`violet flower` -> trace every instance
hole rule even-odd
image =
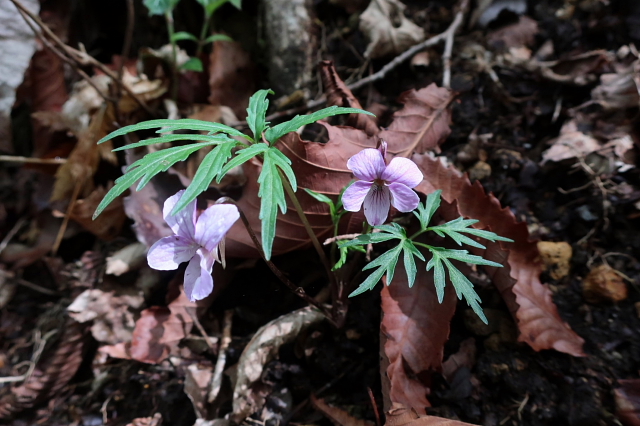
[[[381,225],[385,222],[391,205],[402,212],[409,212],[415,209],[419,203],[419,197],[412,189],[423,180],[423,176],[415,163],[409,159],[400,157],[393,158],[388,165],[385,161],[387,143],[383,141],[378,149],[365,149],[350,158],[347,162],[347,166],[359,180],[354,183],[345,190],[342,199],[345,210],[354,212],[359,211],[364,203],[364,213],[368,223],[373,226]]]
[[[159,270],[172,270],[177,269],[180,263],[189,261],[184,278],[184,291],[191,302],[202,299],[210,294],[213,289],[213,279],[211,275],[214,262],[218,259],[218,247],[226,234],[239,217],[237,206],[230,204],[219,204],[211,206],[204,211],[197,217],[195,200],[174,216],[169,214],[183,194],[183,189],[164,202],[163,215],[165,220],[175,234],[161,239],[151,246],[147,258],[150,267]]]

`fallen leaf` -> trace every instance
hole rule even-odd
[[[310,401],[315,408],[322,413],[337,426],[374,426],[376,423],[356,418],[343,409],[328,404],[324,399],[318,398],[313,394],[311,394]]]
[[[509,11],[512,13],[520,15],[526,12],[527,8],[527,2],[524,0],[481,0],[477,2],[477,6],[470,18],[470,26],[475,26],[477,22],[483,28],[499,17],[503,11]]]
[[[237,378],[233,394],[233,412],[232,419],[239,424],[247,417],[262,407],[265,401],[265,390],[260,388],[264,386],[260,381],[265,365],[274,358],[282,345],[293,340],[308,327],[324,320],[324,315],[312,307],[306,307],[284,315],[268,323],[259,329],[244,349],[237,366]]]
[[[626,426],[640,426],[640,379],[627,379],[625,380],[618,380],[619,388],[615,389],[614,393],[616,409],[616,414],[619,420]]]
[[[210,94],[208,100],[210,104],[230,107],[238,118],[242,120],[246,117],[246,110],[249,99],[255,91],[258,75],[258,71],[249,54],[244,50],[239,42],[223,41],[215,41],[213,45],[209,63],[209,80]]]
[[[551,161],[557,162],[568,159],[583,157],[601,148],[601,144],[594,138],[578,130],[578,125],[576,120],[570,120],[562,126],[559,137],[551,141],[552,146],[542,154],[542,159],[541,164]]]
[[[75,202],[69,214],[70,218],[78,223],[85,229],[103,240],[108,241],[119,236],[126,219],[121,198],[114,200],[95,221],[92,217],[97,207],[107,193],[107,189],[101,186],[92,191],[86,198],[78,200]]]
[[[116,295],[114,291],[104,292],[98,289],[88,289],[79,295],[67,308],[70,317],[81,323],[92,321],[91,331],[94,338],[99,342],[114,344],[130,341],[135,324],[134,316],[145,301],[141,293],[125,294]]]
[[[487,43],[495,49],[508,50],[512,48],[531,47],[535,41],[535,37],[538,33],[538,22],[526,16],[520,16],[517,22],[506,26],[491,32],[487,36]]]
[[[371,40],[365,52],[365,57],[376,58],[399,54],[424,39],[424,30],[412,22],[403,15],[405,7],[399,0],[371,0],[368,7],[360,16],[360,30]]]
[[[36,48],[36,36],[24,20],[16,7],[9,2],[3,2],[0,6],[0,55],[3,59],[0,63],[0,85],[2,89],[0,96],[0,149],[4,152],[13,152],[11,124],[11,113],[16,97],[16,90],[22,82],[32,56]],[[39,14],[39,2],[35,0],[28,0],[23,2],[24,6],[35,14]]]
[[[386,421],[385,426],[475,426],[471,424],[459,421],[433,416],[420,416],[415,410],[407,408],[399,404],[395,404],[393,408],[386,413]]]
[[[481,185],[477,182],[471,184],[468,178],[452,168],[444,166],[440,160],[429,156],[416,154],[412,158],[427,178],[415,189],[425,194],[441,189],[443,199],[448,202],[457,201],[457,208],[459,215],[479,220],[478,227],[489,227],[491,231],[515,241],[504,246],[500,243],[483,242],[487,250],[471,249],[475,254],[504,265],[503,268],[484,267],[500,292],[512,315],[517,320],[520,333],[519,340],[528,343],[534,350],[553,349],[575,356],[584,356],[583,347],[584,342],[560,317],[549,288],[541,283],[539,279],[541,267],[536,243],[529,240],[529,234],[525,223],[516,221],[514,214],[507,208],[502,208],[499,201],[492,195],[487,195]]]
[[[607,65],[611,63],[613,59],[609,52],[602,50],[595,50],[556,61],[540,62],[536,60],[531,60],[527,66],[532,71],[538,72],[542,77],[558,83],[569,84],[579,86],[584,86],[595,82],[598,78],[597,74],[602,73]]]
[[[636,61],[630,66],[621,68],[615,73],[605,73],[600,76],[600,84],[592,90],[591,95],[592,99],[598,102],[605,108],[609,110],[633,108],[638,106],[640,102],[640,61]]]
[[[475,365],[476,353],[476,343],[474,338],[470,337],[461,342],[458,351],[450,356],[448,358],[442,365],[442,374],[449,383],[451,383],[456,371],[462,367],[466,367],[470,369]]]
[[[451,287],[446,290],[443,303],[438,302],[432,272],[427,272],[424,264],[419,266],[414,286],[409,289],[404,264],[398,263],[392,285],[384,286],[381,292],[381,301],[383,316],[381,324],[381,334],[384,338],[384,352],[389,362],[386,372],[390,386],[388,396],[391,403],[397,403],[411,407],[421,414],[426,414],[425,408],[431,406],[426,397],[429,392],[429,378],[431,371],[441,371],[444,346],[449,336],[450,322],[455,310],[457,299]]]
[[[160,426],[162,423],[162,417],[160,413],[155,413],[153,417],[137,418],[132,420],[132,422],[127,424],[127,426]]]
[[[208,416],[207,409],[209,404],[208,401],[208,395],[213,373],[213,368],[211,364],[203,365],[197,363],[189,365],[186,369],[185,374],[184,391],[192,402],[195,411],[198,418],[207,418]]]

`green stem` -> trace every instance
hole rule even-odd
[[[174,22],[172,14],[172,11],[167,11],[165,14],[169,36],[172,48],[172,68],[173,74],[172,97],[173,101],[177,102],[178,91],[179,83],[179,73],[177,61],[177,44],[174,38],[175,31],[174,28]]]
[[[297,197],[294,192],[288,179],[280,169],[279,171],[285,189],[295,208],[302,223],[310,238],[312,243],[318,254],[326,270],[332,285],[337,288],[337,281],[331,269],[331,265],[328,259],[307,218]]]
[[[195,55],[198,59],[199,58],[204,46],[204,41],[206,37],[209,27],[212,15],[213,14],[210,15],[205,12],[205,16],[198,43],[198,45],[197,50]]]

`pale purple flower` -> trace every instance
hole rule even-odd
[[[368,223],[373,226],[381,225],[385,222],[391,205],[401,212],[409,212],[415,209],[419,203],[419,197],[412,189],[423,180],[423,176],[415,163],[409,159],[400,157],[393,158],[388,165],[385,161],[387,144],[383,141],[378,149],[365,149],[350,158],[347,162],[347,166],[359,180],[354,183],[345,190],[342,199],[345,210],[354,212],[359,211],[364,203],[364,213]]]
[[[149,267],[159,270],[172,270],[177,269],[180,263],[189,261],[184,278],[184,289],[187,296],[192,302],[202,299],[210,294],[213,289],[213,280],[211,274],[214,262],[218,259],[218,247],[226,234],[239,217],[237,206],[230,204],[218,204],[211,206],[197,216],[195,200],[174,216],[169,214],[183,194],[183,189],[165,201],[163,211],[164,219],[176,235],[163,238],[156,242],[150,249],[147,256]]]

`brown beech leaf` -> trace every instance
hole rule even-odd
[[[297,133],[289,133],[279,140],[279,147],[291,161],[300,189],[307,188],[335,199],[343,188],[354,178],[346,165],[348,159],[363,149],[376,147],[379,139],[353,127],[335,126],[323,123],[329,134],[329,141],[325,143],[303,141]],[[394,155],[401,155],[406,152],[423,152],[437,148],[449,133],[450,112],[447,108],[452,98],[452,93],[433,84],[425,88],[404,93],[400,99],[406,105],[394,114],[394,119],[389,128],[380,132],[379,136],[388,142],[388,152]],[[292,205],[286,215],[279,215],[272,252],[276,255],[291,251],[308,244],[309,239]],[[250,161],[244,167],[247,183],[238,205],[247,216],[254,231],[260,233],[258,186],[257,181],[261,165],[258,161]],[[302,190],[298,190],[297,195],[316,234],[320,239],[332,231],[332,225],[328,207],[324,204],[316,201]],[[229,257],[243,257],[256,255],[250,238],[242,224],[238,222],[227,235],[227,253]],[[343,222],[350,221],[348,215]]]
[[[414,286],[409,288],[404,265],[399,261],[393,281],[390,286],[384,286],[381,293],[383,316],[381,326],[381,335],[384,339],[384,351],[389,362],[386,372],[390,384],[388,397],[391,403],[397,403],[411,407],[421,414],[426,414],[425,407],[431,406],[426,397],[429,391],[428,372],[441,370],[444,346],[449,336],[450,321],[455,311],[456,303],[455,292],[448,288],[442,304],[438,303],[432,272],[427,272],[424,264],[419,266]]]
[[[488,248],[482,251],[475,249],[471,251],[493,261],[503,264],[503,268],[485,267],[517,322],[521,334],[519,340],[528,343],[534,350],[553,349],[575,356],[584,356],[583,347],[584,341],[561,319],[548,287],[540,282],[539,277],[541,269],[537,244],[529,240],[529,234],[525,222],[517,222],[512,212],[507,208],[502,208],[498,200],[492,195],[487,195],[479,182],[471,184],[468,178],[452,168],[444,166],[440,160],[429,156],[416,154],[412,158],[427,178],[415,189],[425,195],[441,188],[443,200],[450,202],[457,201],[457,208],[460,215],[480,220],[479,227],[488,227],[494,232],[501,236],[513,239],[515,242],[504,245],[500,243],[482,242]]]
[[[107,189],[101,186],[92,191],[86,198],[76,201],[73,206],[70,213],[70,218],[78,223],[84,228],[95,235],[104,240],[110,240],[119,235],[126,219],[121,198],[117,198],[104,210],[104,214],[93,220],[92,216],[99,204],[107,193]]]
[[[386,413],[386,421],[385,426],[475,426],[471,424],[459,421],[433,416],[419,416],[416,411],[405,407],[399,404],[394,404],[394,407]]]

